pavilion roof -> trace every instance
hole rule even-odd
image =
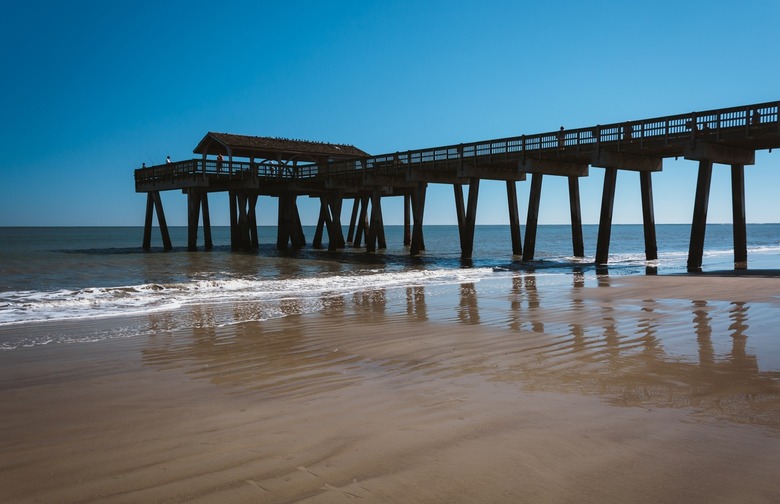
[[[225,133],[208,132],[193,151],[197,154],[223,155],[239,157],[287,160],[296,159],[307,159],[313,161],[326,157],[333,160],[366,157],[370,155],[354,146],[301,140],[241,135]]]

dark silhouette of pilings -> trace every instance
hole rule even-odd
[[[231,248],[234,250],[251,250],[259,247],[259,243],[257,231],[256,206],[258,195],[242,191],[229,191],[230,213]]]
[[[566,176],[568,183],[573,253],[575,257],[584,257],[584,249],[579,191],[579,177],[588,176],[588,164],[553,160],[526,159],[521,165],[521,170],[526,171],[532,174],[526,223],[525,242],[522,253],[522,260],[528,262],[534,259],[543,177],[545,175]]]
[[[208,193],[204,191],[191,190],[187,192],[188,204],[188,250],[193,251],[197,249],[197,233],[199,222],[199,217],[202,212],[204,235],[204,249],[211,250],[213,246],[208,205]]]
[[[735,269],[743,269],[747,267],[747,248],[744,179],[744,166],[755,164],[755,152],[751,150],[727,146],[701,141],[694,141],[686,149],[684,158],[699,161],[699,165],[687,265],[689,273],[701,271],[703,256],[712,172],[714,163],[730,165],[731,169],[734,258]]]
[[[462,259],[471,259],[473,251],[474,232],[476,221],[476,211],[479,189],[480,180],[472,177],[469,181],[469,187],[467,208],[464,207],[462,184],[453,184],[454,189],[456,210],[460,241]]]
[[[343,235],[341,220],[341,214],[343,203],[343,197],[337,193],[335,194],[327,194],[319,196],[320,204],[320,212],[312,244],[314,248],[322,248],[322,238],[324,229],[326,229],[329,237],[328,248],[331,252],[345,247],[346,241]]]
[[[510,232],[512,248],[512,254],[516,256],[521,256],[523,252],[522,249],[522,241],[520,223],[519,218],[516,182],[513,180],[506,180],[508,209],[510,224]]]
[[[306,242],[302,227],[297,204],[297,194],[291,191],[285,191],[279,195],[277,238],[277,248],[281,250],[286,248],[290,245],[297,249],[305,247]]]
[[[147,194],[147,200],[144,233],[142,248],[149,251],[151,247],[151,233],[153,217],[156,208],[158,221],[163,243],[164,250],[172,250],[172,245],[166,221],[159,191],[149,191]]]
[[[600,152],[594,157],[593,165],[605,168],[604,183],[595,261],[597,265],[607,265],[608,259],[617,175],[619,170],[639,172],[646,260],[657,260],[657,250],[652,192],[652,172],[662,171],[662,158],[632,154],[621,152]]]
[[[568,183],[570,206],[570,212],[572,235],[572,241],[573,255],[576,257],[584,257],[584,243],[582,226],[581,208],[579,186],[579,178],[575,176],[568,176]]]

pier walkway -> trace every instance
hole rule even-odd
[[[716,163],[731,166],[735,269],[747,268],[744,167],[755,163],[755,150],[780,148],[779,101],[735,107],[543,133],[371,156],[353,146],[209,132],[193,151],[201,157],[135,170],[136,191],[148,193],[144,245],[149,249],[153,214],[156,209],[165,249],[171,248],[159,192],[179,189],[188,195],[188,247],[195,250],[200,214],[203,218],[205,248],[211,248],[207,193],[228,191],[231,199],[231,245],[237,249],[257,248],[256,200],[261,194],[279,198],[277,247],[306,246],[295,199],[299,196],[320,198],[321,211],[312,245],[322,247],[323,232],[327,232],[329,250],[361,245],[364,236],[368,252],[385,247],[381,201],[383,197],[404,196],[405,243],[413,256],[424,250],[423,225],[426,191],[428,183],[452,184],[463,259],[471,259],[480,179],[506,181],[513,252],[525,261],[533,261],[543,176],[568,177],[573,256],[584,257],[578,178],[588,176],[590,166],[605,169],[595,263],[607,264],[617,174],[619,170],[639,172],[647,260],[657,259],[651,173],[662,171],[663,158],[681,157],[699,162],[688,262],[690,272],[701,269],[712,166]],[[517,204],[517,181],[524,181],[530,173],[531,181],[524,241],[521,236]],[[354,200],[347,238],[343,236],[341,216],[344,199]],[[469,185],[468,198],[464,200],[463,185]]]

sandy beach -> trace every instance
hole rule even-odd
[[[780,346],[777,329],[780,302],[780,279],[716,276],[634,276],[585,281],[576,277],[558,285],[538,285],[533,274],[520,274],[508,281],[459,285],[444,293],[418,288],[332,298],[325,312],[217,327],[208,324],[212,308],[201,306],[184,313],[148,315],[148,323],[160,329],[156,335],[89,343],[57,344],[0,352],[0,500],[11,503],[130,502],[442,502],[743,503],[778,502],[780,493]],[[171,331],[170,316],[201,318],[200,329]],[[251,304],[219,309],[252,310]]]

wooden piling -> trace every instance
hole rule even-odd
[[[512,252],[514,256],[522,256],[522,246],[521,231],[518,210],[518,205],[516,183],[514,180],[506,180],[508,206],[510,225],[510,231],[512,246]]]
[[[473,247],[475,228],[477,204],[479,191],[480,179],[476,178],[470,178],[469,185],[468,203],[464,223],[464,227],[465,235],[462,235],[461,241],[462,245],[461,259],[471,259],[473,254]]]
[[[248,202],[248,217],[250,236],[250,244],[252,249],[259,249],[259,239],[257,227],[256,205],[258,200],[258,195],[253,193],[249,195]]]
[[[327,198],[322,194],[319,198],[320,202],[320,209],[317,223],[314,236],[313,235],[312,245],[314,249],[319,249],[323,248],[322,243],[323,230],[328,219],[327,204]]]
[[[568,176],[568,183],[570,206],[571,225],[573,252],[574,257],[580,258],[584,257],[584,245],[582,225],[580,197],[579,184],[579,178],[575,176]]]
[[[333,251],[344,248],[345,242],[340,218],[343,202],[343,197],[339,194],[332,194],[325,197],[325,214],[326,218],[325,223],[329,238],[329,243],[328,250]]]
[[[289,203],[289,194],[285,192],[279,195],[278,200],[277,238],[277,249],[283,250],[287,248],[291,234],[291,221]]]
[[[733,232],[734,246],[734,265],[735,269],[747,269],[747,248],[745,198],[744,173],[744,165],[740,164],[732,164],[731,167]]]
[[[213,246],[212,235],[210,221],[210,215],[208,201],[208,193],[205,191],[201,193],[201,204],[203,224],[204,234],[204,246],[205,250],[212,250]]]
[[[378,217],[378,225],[376,237],[377,239],[377,245],[378,249],[386,249],[387,247],[385,231],[384,226],[383,215],[381,207],[381,199],[377,209]]]
[[[411,198],[410,194],[404,194],[404,204],[403,202],[404,210],[404,229],[403,246],[409,246],[411,242]]]
[[[602,265],[607,264],[608,260],[612,221],[617,173],[617,168],[609,167],[605,169],[600,219],[597,242],[597,248],[595,261],[597,265]]]
[[[229,198],[230,226],[230,233],[231,249],[236,251],[239,247],[238,234],[239,234],[238,225],[238,206],[236,192],[234,191],[228,191]]]
[[[463,193],[462,184],[456,183],[453,187],[455,202],[456,216],[456,220],[458,227],[461,251],[463,248],[463,237],[464,233],[463,229],[465,224],[465,207],[463,199]]]
[[[427,183],[418,182],[411,195],[412,216],[413,224],[412,234],[410,246],[410,256],[418,256],[425,248],[423,232],[423,220],[425,203],[427,187]]]
[[[251,248],[251,244],[249,236],[249,231],[248,202],[248,196],[244,193],[237,193],[238,213],[238,242],[240,250],[248,250]]]
[[[303,229],[297,204],[297,193],[291,193],[289,197],[289,211],[291,215],[291,242],[293,247],[299,249],[305,247],[306,243],[305,236]]]
[[[699,167],[691,231],[687,268],[689,272],[694,272],[701,271],[705,236],[709,196],[712,172],[712,161],[707,159],[701,159],[699,162]]]
[[[147,193],[147,204],[145,220],[145,225],[143,243],[142,248],[148,251],[151,247],[151,231],[154,211],[156,210],[158,219],[159,226],[163,243],[164,251],[172,250],[172,245],[164,213],[161,199],[159,191],[151,191]]]
[[[657,245],[654,216],[654,210],[652,186],[652,172],[648,171],[639,171],[643,216],[643,225],[645,245],[645,253],[647,262],[658,258],[657,249]]]
[[[379,190],[373,190],[371,196],[371,216],[366,235],[366,251],[372,253],[376,251],[378,240],[380,243],[380,248],[381,248],[380,229],[382,226],[381,203],[381,194]],[[385,233],[381,230],[382,235]]]
[[[346,239],[346,243],[352,244],[354,238],[356,223],[358,215],[360,204],[360,197],[356,196],[354,199],[352,209],[349,225],[348,232]]]
[[[187,193],[188,211],[188,251],[193,251],[197,250],[197,233],[200,211],[200,192],[192,190]]]
[[[353,247],[357,248],[361,247],[361,243],[364,236],[367,236],[368,220],[368,209],[370,196],[364,194],[359,197],[360,205],[360,210],[358,218],[354,241],[353,242]]]
[[[142,248],[145,250],[150,250],[151,246],[151,231],[153,218],[154,208],[154,199],[151,192],[147,192],[147,197],[145,217],[144,233],[143,237]]]
[[[534,257],[540,200],[543,177],[543,173],[533,173],[532,175],[527,217],[526,221],[525,244],[522,259],[524,261],[532,261]]]

